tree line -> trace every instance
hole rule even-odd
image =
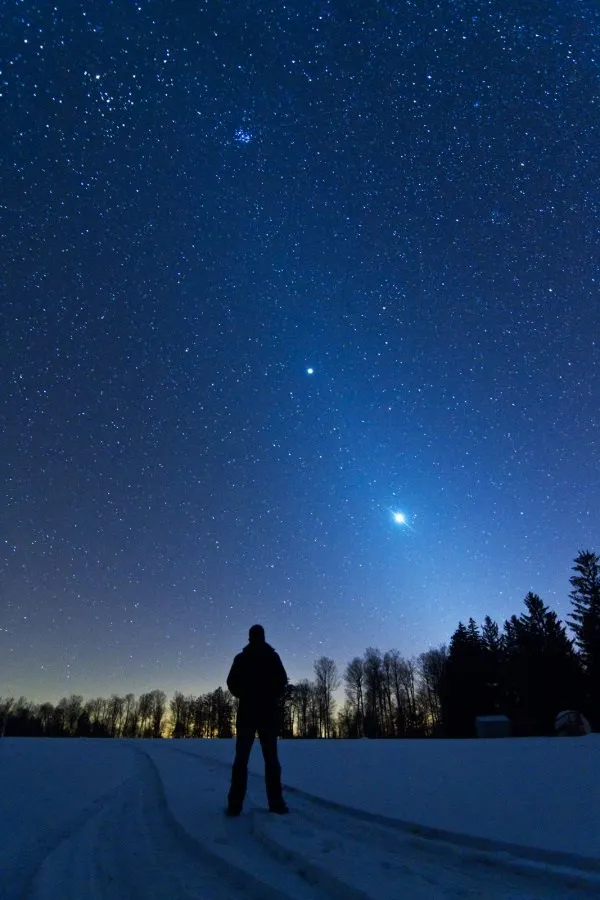
[[[341,674],[334,660],[324,656],[314,663],[314,677],[289,684],[281,704],[281,736],[288,738],[353,738],[474,737],[476,716],[502,714],[510,717],[515,735],[552,735],[555,716],[565,708],[582,711],[596,729],[600,727],[600,559],[594,552],[581,551],[575,559],[570,584],[571,615],[566,625],[532,591],[524,598],[524,611],[505,621],[502,628],[487,615],[480,626],[472,619],[459,623],[449,643],[406,660],[396,649],[383,652],[371,647],[350,661]],[[196,697],[176,692],[169,702],[164,691],[154,690],[136,697],[132,694],[87,700],[76,693],[54,704],[0,698],[0,735],[15,736],[138,738],[231,738],[235,733],[236,699],[223,688]],[[335,692],[344,684],[344,702],[338,703]]]
[[[466,626],[461,622],[451,639],[440,688],[441,718],[444,734],[448,736],[472,736],[475,715],[504,714],[510,718],[516,735],[543,735],[552,733],[555,716],[563,710],[574,709],[584,713],[596,731],[600,728],[600,557],[591,551],[581,551],[575,559],[570,584],[571,613],[566,625],[559,620],[556,613],[548,608],[537,594],[528,593],[524,601],[525,611],[506,620],[502,630],[488,615],[480,628],[471,618]],[[574,636],[569,636],[567,625]]]

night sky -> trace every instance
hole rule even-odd
[[[594,0],[402,0],[295,0],[243,3],[236,0],[1,0],[1,112],[0,593],[0,694],[53,700],[72,692],[90,696],[160,689],[198,694],[221,684],[253,621],[262,622],[293,678],[310,677],[317,656],[331,655],[341,667],[371,644],[411,656],[449,639],[460,619],[505,618],[522,609],[525,593],[533,589],[565,618],[573,558],[580,549],[600,550],[600,190],[600,9]]]

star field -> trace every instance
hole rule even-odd
[[[313,659],[325,652],[342,666],[367,646],[396,647],[408,657],[449,639],[460,618],[509,617],[531,589],[565,617],[571,561],[581,547],[599,550],[600,320],[600,10],[592,0],[577,2],[306,2],[245,4],[231,0],[5,1],[1,42],[1,396],[0,692],[50,700],[72,691],[90,694],[159,689],[192,692],[220,685],[252,622],[261,621],[294,679],[311,675]]]

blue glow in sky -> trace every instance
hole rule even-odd
[[[197,693],[221,685],[251,623],[262,622],[294,679],[311,676],[314,659],[326,653],[341,666],[370,645],[411,656],[449,639],[460,618],[509,617],[532,589],[563,617],[568,613],[570,562],[581,548],[600,549],[600,399],[598,265],[600,259],[598,101],[599,4],[488,2],[330,5],[325,16],[320,2],[262,3],[50,3],[6,1],[3,6],[3,179],[0,220],[4,264],[0,469],[2,476],[0,667],[2,693],[52,699],[73,691],[89,696],[159,688]]]

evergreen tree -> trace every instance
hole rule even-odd
[[[467,626],[460,622],[450,641],[449,651],[441,686],[441,703],[443,731],[447,737],[472,737],[475,733],[475,720],[477,716],[487,714],[494,711],[485,678],[485,672],[487,661],[487,651],[475,621],[471,617]]]
[[[600,616],[600,559],[597,554],[589,551],[580,551],[574,562],[573,570],[576,574],[570,577],[572,589],[570,593],[571,602],[573,607],[572,618],[568,623],[575,634],[575,642],[585,658],[588,648],[584,639],[585,619],[591,613]]]
[[[581,690],[581,672],[578,660],[565,628],[554,611],[549,610],[538,595],[529,592],[525,598],[526,612],[518,617],[514,615],[505,624],[505,642],[510,685],[512,689],[513,702],[512,717],[516,719],[517,732],[528,734],[552,734],[555,715],[563,709],[579,705]]]
[[[573,610],[571,619],[568,623],[575,635],[575,644],[579,648],[585,672],[586,690],[586,710],[590,716],[595,727],[600,727],[600,556],[590,551],[581,551],[575,559],[573,569],[575,573],[570,579],[572,588],[570,595]]]
[[[482,658],[482,675],[486,689],[485,704],[491,713],[506,713],[508,704],[507,690],[506,656],[504,639],[498,624],[488,614],[485,618],[481,631],[481,638],[484,652]]]

